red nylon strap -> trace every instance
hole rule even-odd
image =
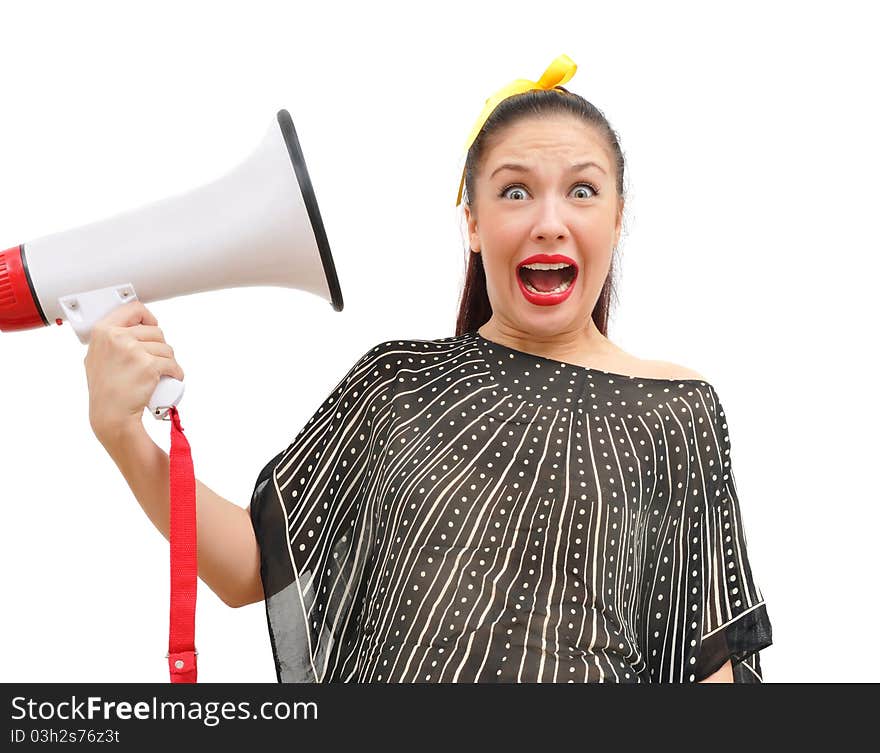
[[[172,406],[169,411],[172,420],[170,462],[170,614],[168,664],[171,683],[197,683],[197,667],[194,637],[197,584],[197,551],[196,492],[190,445],[183,432],[177,407]]]

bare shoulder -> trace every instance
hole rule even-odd
[[[643,376],[647,378],[676,379],[693,379],[708,382],[708,379],[698,372],[690,368],[669,361],[642,359],[624,350],[619,346],[607,340],[608,345],[613,349],[610,358],[614,362],[609,370],[615,370],[624,373]]]
[[[691,379],[709,382],[707,378],[698,372],[690,368],[671,362],[659,360],[643,361],[644,367],[650,370],[651,375],[659,378],[676,379]]]

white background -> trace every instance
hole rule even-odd
[[[187,392],[179,408],[200,481],[245,508],[263,464],[286,446],[358,356],[385,339],[431,339],[453,335],[467,247],[456,199],[464,141],[489,95],[516,77],[534,79],[562,52],[579,64],[570,88],[599,106],[619,133],[628,163],[620,300],[608,336],[629,353],[695,368],[714,384],[724,402],[752,565],[772,618],[774,645],[761,654],[766,681],[874,681],[880,668],[872,637],[878,621],[876,552],[878,526],[876,341],[878,160],[875,34],[864,3],[616,3],[448,2],[417,7],[407,3],[268,3],[9,2],[0,8],[0,249],[75,227],[199,186],[225,173],[253,150],[279,109],[289,109],[302,144],[346,300],[341,314],[317,296],[282,288],[233,288],[149,304],[186,373]],[[89,426],[84,348],[68,325],[0,334],[0,468],[2,607],[0,681],[167,681],[168,543],[152,526]],[[262,603],[230,610],[200,581],[196,627],[200,682],[276,681]],[[170,424],[144,415],[150,436],[168,450]]]

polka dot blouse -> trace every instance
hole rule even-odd
[[[382,342],[364,354],[339,382],[287,448],[271,460],[259,475],[249,510],[259,546],[268,625],[278,682],[669,682],[701,681],[731,659],[735,682],[762,682],[759,651],[773,643],[765,602],[751,570],[732,467],[726,417],[715,389],[704,380],[631,377],[529,354],[486,340],[476,330],[450,338]]]

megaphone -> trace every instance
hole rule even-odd
[[[110,218],[20,244],[0,253],[0,332],[21,331],[68,321],[83,344],[89,342],[94,325],[116,307],[135,300],[150,302],[205,291],[248,286],[275,286],[299,289],[327,300],[337,312],[344,306],[336,270],[313,188],[290,114],[282,108],[251,155],[219,179],[195,189]],[[147,406],[155,418],[164,420],[183,395],[183,382],[164,374]]]

